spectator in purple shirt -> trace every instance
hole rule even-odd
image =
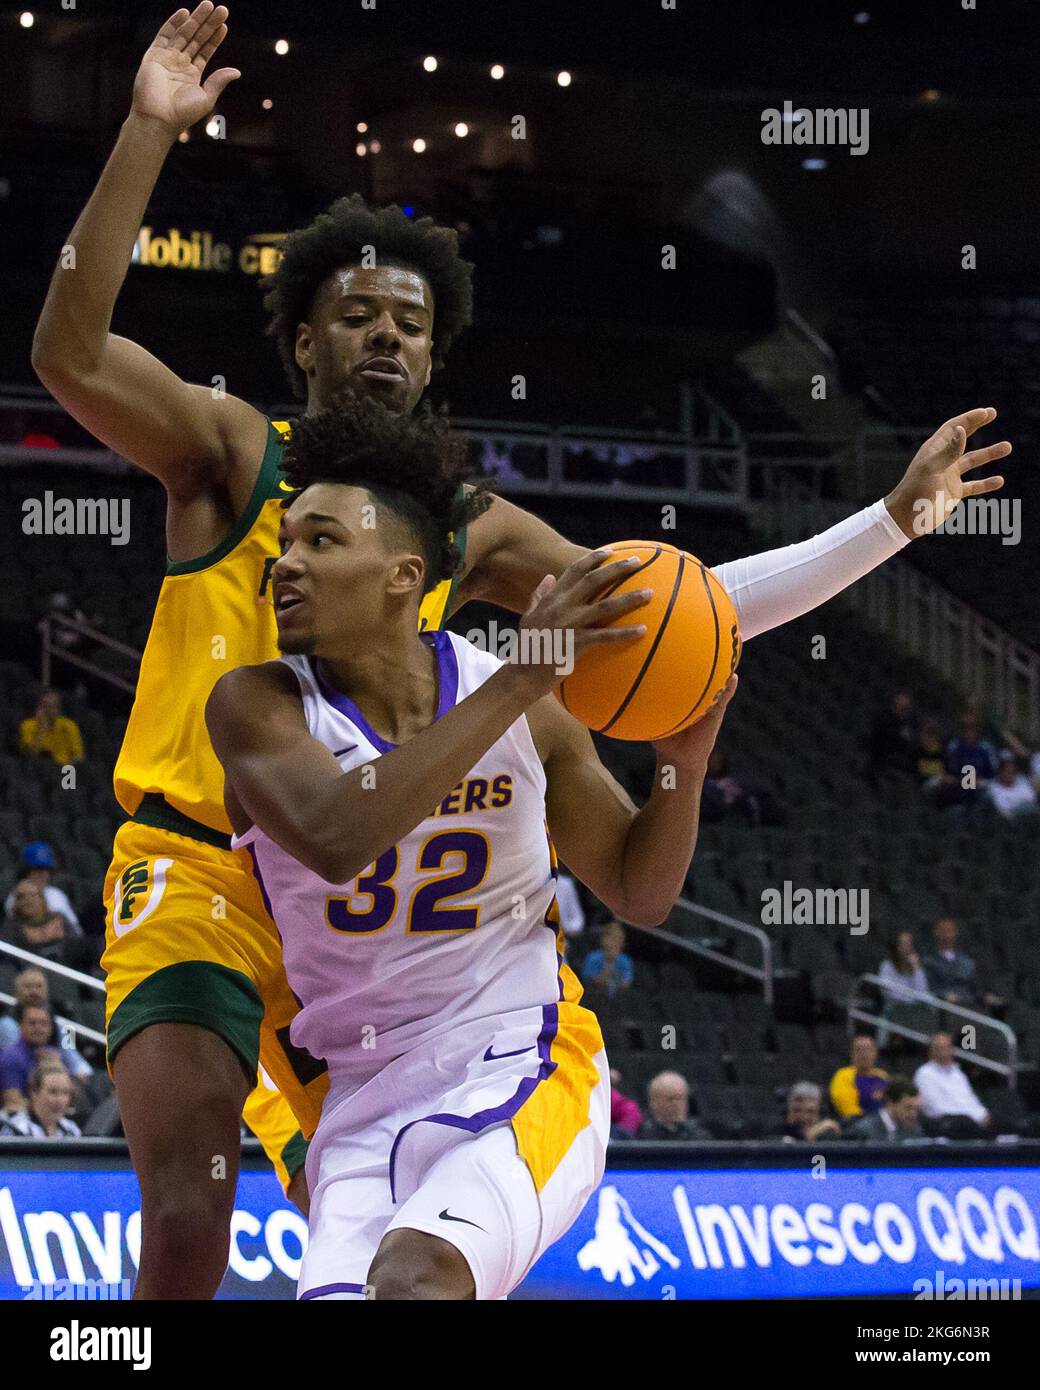
[[[69,1071],[77,1085],[91,1076],[92,1069],[73,1047],[62,1047],[55,1037],[54,1019],[49,1006],[28,1001],[19,1004],[15,1014],[20,1034],[19,1041],[0,1053],[0,1104],[6,1110],[20,1110],[26,1107],[29,1075],[38,1064],[46,1060],[56,1060]]]

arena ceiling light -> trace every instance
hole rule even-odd
[[[454,134],[460,138],[465,138],[469,133],[469,127],[467,123],[463,122],[457,122],[454,127]]]
[[[493,80],[501,80],[505,74],[505,68],[500,64],[494,64],[490,69],[490,75]]]
[[[438,67],[438,61],[436,57],[432,55],[427,55],[423,60],[422,65],[425,71],[431,73],[436,71]]]
[[[570,72],[566,70],[559,71],[556,78],[557,84],[561,87],[567,87],[571,85],[572,80],[572,76]]]
[[[288,54],[290,50],[290,43],[285,39],[278,39],[275,43],[274,48],[276,53],[280,56],[284,56]]]
[[[360,142],[355,146],[356,154],[360,157],[364,157],[367,153],[367,148],[366,143]]]
[[[411,147],[413,151],[418,154],[425,153],[427,146],[425,139],[418,138],[414,140],[413,139]]]
[[[367,133],[368,129],[368,125],[367,122],[361,121],[356,124],[356,129],[358,133],[363,134]]]
[[[33,27],[36,18],[32,12],[26,11],[20,14],[19,18],[19,22],[22,27],[27,29]]]

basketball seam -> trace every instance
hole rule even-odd
[[[711,669],[704,687],[700,695],[688,713],[661,737],[668,737],[672,733],[678,730],[689,720],[699,707],[713,679],[717,668],[720,645],[720,625],[716,606],[704,565],[700,563],[700,570],[703,583],[711,605],[715,629],[715,647]]]
[[[621,718],[637,691],[648,669],[660,643],[675,605],[682,579],[686,558],[685,553],[679,552],[679,563],[671,595],[664,615],[651,647],[639,672],[622,703],[611,719],[596,732],[605,733]]]

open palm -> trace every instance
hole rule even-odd
[[[143,57],[134,85],[133,108],[138,114],[159,121],[176,136],[210,113],[224,89],[241,74],[237,69],[225,68],[212,73],[203,82],[203,73],[208,62],[227,34],[227,7],[213,5],[210,0],[203,0],[193,12],[181,8],[168,19]]]

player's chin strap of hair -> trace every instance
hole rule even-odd
[[[901,550],[909,541],[889,513],[882,499],[806,541],[719,565],[711,570],[732,599],[738,617],[744,641],[784,624],[820,606]]]

